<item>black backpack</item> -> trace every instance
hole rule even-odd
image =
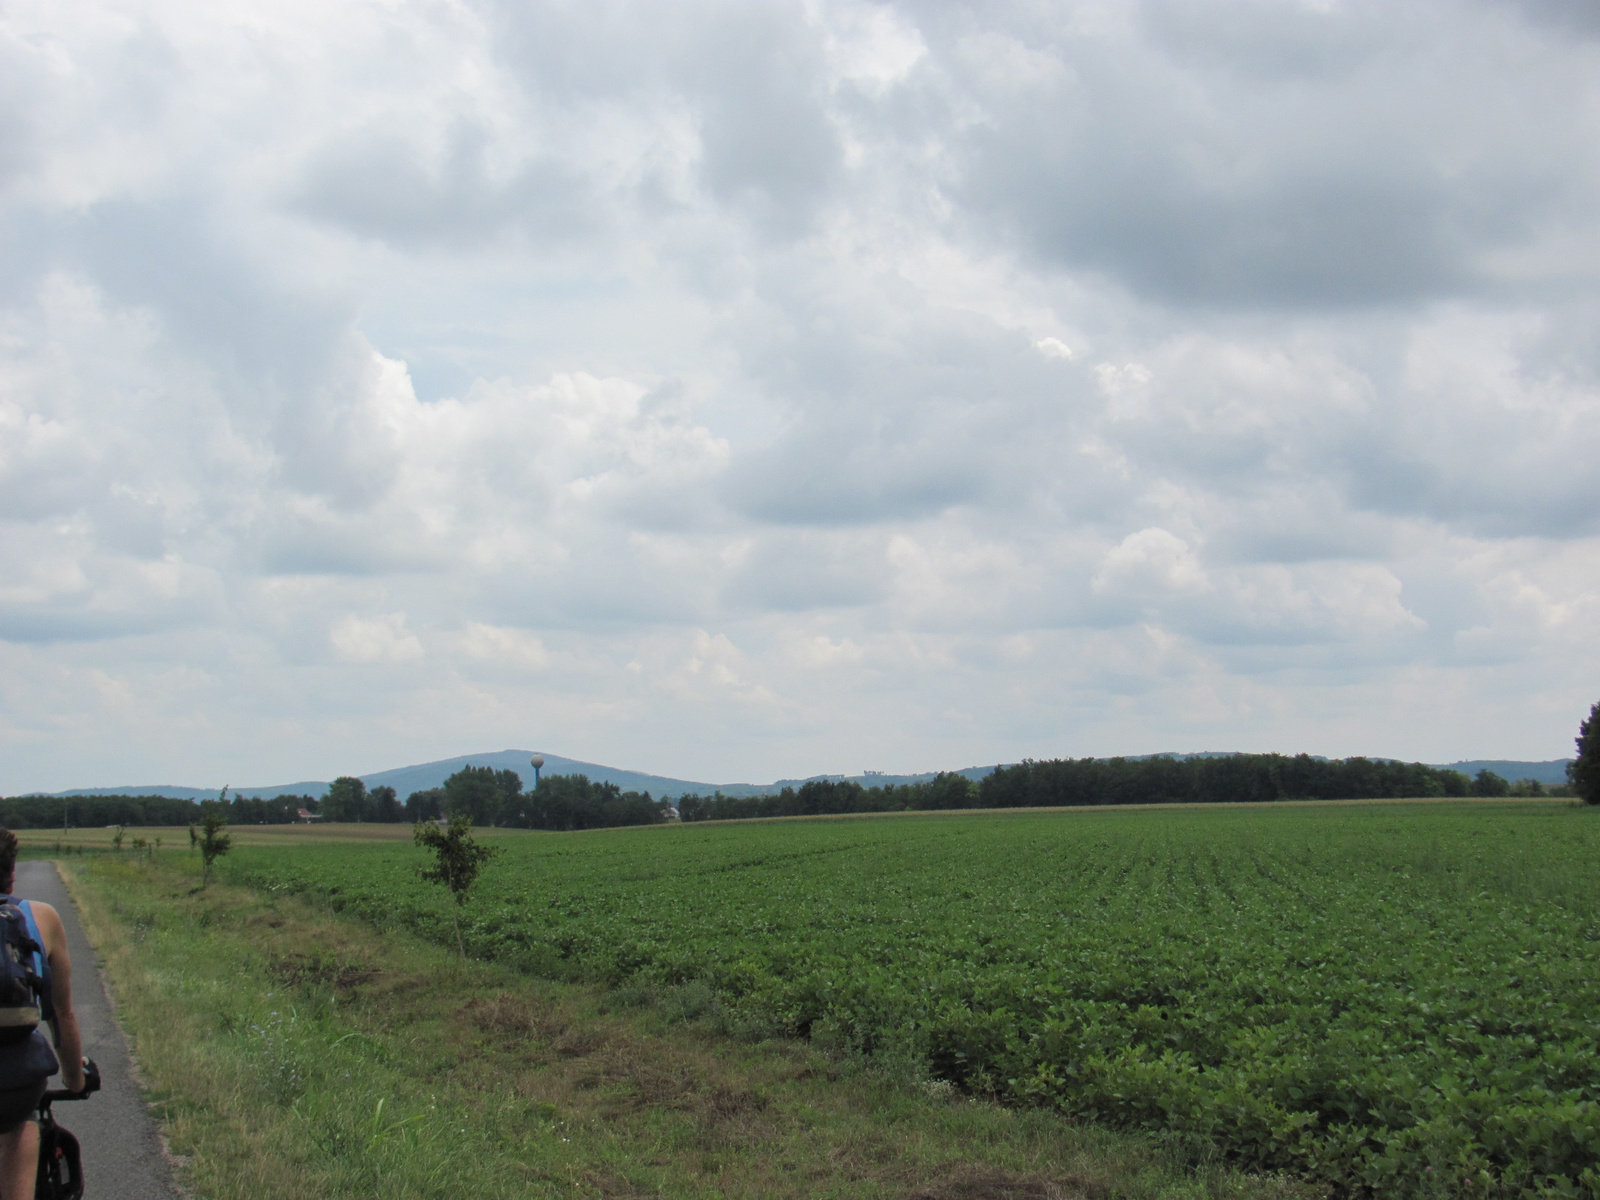
[[[43,1019],[53,1018],[48,977],[37,968],[43,960],[43,948],[29,933],[27,918],[14,897],[0,897],[0,1045],[11,1044],[28,1038]]]

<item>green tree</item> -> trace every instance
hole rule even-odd
[[[500,852],[500,848],[478,845],[472,837],[472,822],[468,815],[459,812],[451,816],[445,830],[431,822],[418,822],[414,828],[414,840],[416,844],[434,851],[436,858],[434,866],[421,868],[420,873],[425,880],[442,883],[449,889],[455,902],[451,909],[458,949],[462,958],[466,957],[459,922],[459,909],[466,904],[470,890],[483,864]]]
[[[443,814],[445,793],[441,787],[411,792],[404,805],[405,818],[413,822],[434,820]]]
[[[1582,722],[1576,742],[1577,756],[1567,767],[1567,776],[1575,794],[1587,804],[1600,804],[1600,701],[1590,709],[1589,717]]]
[[[940,772],[934,779],[927,782],[923,790],[922,807],[929,809],[955,809],[971,807],[975,802],[978,789],[971,779],[961,774]]]
[[[202,887],[208,886],[215,860],[219,857],[228,853],[231,848],[231,837],[225,830],[228,824],[228,810],[226,802],[220,798],[215,801],[207,801],[202,804],[201,821],[201,832],[198,842],[203,862]]]
[[[1473,795],[1480,797],[1504,797],[1510,794],[1511,788],[1509,782],[1497,774],[1485,768],[1478,772],[1473,782]]]
[[[520,776],[510,769],[497,771],[490,767],[475,767],[468,765],[450,776],[444,783],[444,811],[449,815],[466,814],[474,824],[495,824],[501,822],[504,813],[517,811],[522,788]]]
[[[403,808],[397,797],[396,791],[392,786],[381,785],[371,789],[367,796],[369,809],[373,820],[380,822],[393,823],[403,819]]]
[[[679,797],[677,805],[680,820],[684,822],[692,822],[710,819],[713,809],[710,801],[698,794],[686,794]]]
[[[332,783],[322,802],[321,814],[325,820],[332,822],[360,822],[366,814],[367,796],[365,783],[357,777],[341,776]]]

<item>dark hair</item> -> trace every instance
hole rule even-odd
[[[0,826],[0,883],[7,881],[14,875],[19,848],[17,836],[7,828]]]

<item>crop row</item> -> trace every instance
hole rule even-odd
[[[918,1054],[934,1075],[1007,1102],[1050,1105],[1100,1122],[1172,1132],[1256,1168],[1297,1171],[1377,1196],[1597,1194],[1600,1172],[1600,1091],[1595,1076],[1600,988],[1600,926],[1591,900],[1598,826],[1587,814],[1553,806],[1362,808],[922,817],[506,837],[466,915],[469,949],[543,974],[667,986],[698,980],[714,988],[728,1005],[787,1033],[826,1036],[868,1054]],[[233,868],[257,884],[323,894],[373,920],[450,938],[443,895],[416,882],[417,851],[386,847],[243,852]]]

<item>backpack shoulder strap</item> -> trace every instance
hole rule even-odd
[[[14,901],[22,913],[28,934],[37,947],[34,954],[34,969],[41,983],[39,994],[41,1017],[49,1022],[58,1045],[59,1033],[55,1027],[55,1015],[53,1003],[51,973],[43,939],[30,900],[20,899]]]

